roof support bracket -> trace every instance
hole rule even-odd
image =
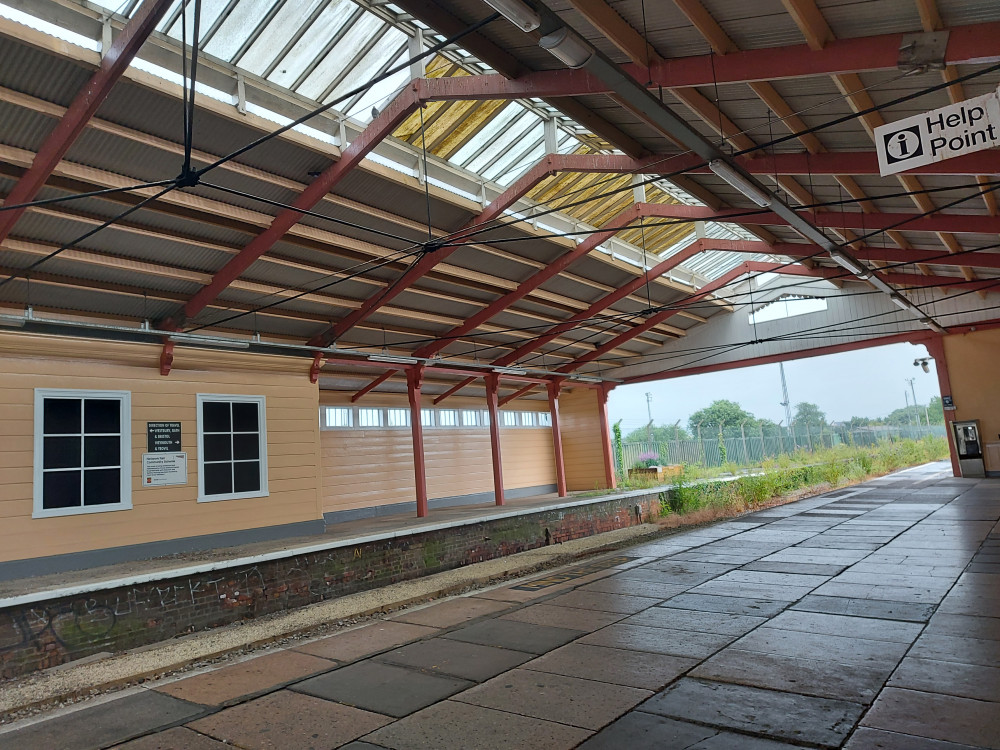
[[[925,72],[929,70],[943,70],[946,66],[946,54],[950,31],[942,31],[904,34],[901,40],[897,65],[898,69],[904,73]]]
[[[168,340],[164,342],[159,361],[160,367],[160,372],[161,376],[166,376],[170,374],[172,368],[174,347],[175,346],[174,342]]]

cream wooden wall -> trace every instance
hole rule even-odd
[[[1000,330],[993,329],[944,336],[943,341],[951,386],[951,395],[957,409],[944,412],[946,422],[980,419],[981,439],[983,444],[1000,442],[1000,402],[996,394],[997,373],[1000,366]],[[985,453],[985,468],[989,471],[1000,471],[1000,466],[996,462],[996,450]],[[924,390],[932,388],[929,379]],[[918,371],[914,375],[918,377],[922,374]],[[918,382],[918,390],[922,387],[922,383]],[[934,381],[933,388],[938,386]]]
[[[159,346],[88,341],[0,332],[0,561],[75,552],[320,519],[319,492],[318,387],[308,381],[310,360],[177,348],[172,372],[165,378],[158,373]],[[133,510],[33,519],[33,389],[37,387],[131,391],[132,408]],[[265,395],[270,497],[197,503],[196,393]],[[188,485],[175,487],[141,488],[141,454],[146,451],[146,421],[181,421],[182,447],[188,454]]]
[[[325,513],[373,506],[415,501],[411,432],[409,428],[322,430],[320,434],[322,461],[322,506]],[[459,496],[493,491],[492,459],[488,428],[432,427],[423,430],[429,499]],[[513,489],[556,484],[551,428],[501,428],[501,444],[505,489]],[[406,395],[371,395],[360,401],[357,406],[408,408]],[[483,410],[486,404],[480,399],[456,397],[443,402],[441,408]],[[351,406],[350,393],[320,391],[321,405]],[[517,401],[510,406],[519,411],[548,411],[546,402]],[[434,408],[430,398],[425,397],[423,407]]]
[[[606,481],[597,390],[588,388],[572,388],[563,390],[559,398],[560,423],[567,487],[570,491],[606,488]]]

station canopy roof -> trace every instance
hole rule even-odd
[[[539,394],[545,380],[579,377],[615,381],[669,374],[678,366],[669,353],[724,348],[724,320],[788,297],[883,296],[898,306],[893,333],[991,321],[990,296],[999,280],[998,153],[994,148],[881,178],[874,150],[875,128],[901,118],[995,91],[1000,80],[1000,6],[988,0],[746,0],[532,0],[505,4],[539,23],[526,33],[482,0],[128,0],[0,0],[0,279],[0,324],[48,333],[157,342],[164,346],[164,372],[174,346],[231,347],[315,357],[321,386],[359,390],[390,365],[425,362],[427,390],[439,394],[483,387],[469,377],[503,367],[505,393]],[[834,333],[853,341],[886,333],[842,320]],[[402,389],[401,370],[390,369],[375,388]]]

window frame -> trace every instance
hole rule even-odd
[[[323,405],[321,411],[321,430],[344,430],[355,429],[355,421],[352,407],[348,407],[335,405]],[[334,425],[329,424],[329,413],[336,412],[346,414],[348,424]]]
[[[132,435],[131,412],[131,391],[76,389],[34,388],[33,480],[33,503],[32,518],[45,518],[119,511],[132,509],[132,492],[133,466],[131,442]],[[119,449],[120,499],[119,503],[88,506],[82,504],[76,507],[45,509],[44,504],[44,402],[45,398],[102,399],[115,399],[119,401]],[[85,434],[83,422],[81,424],[81,436]]]
[[[266,396],[231,394],[197,393],[196,398],[197,424],[198,478],[198,492],[197,503],[269,497],[266,422]],[[205,402],[254,403],[258,406],[260,485],[260,490],[222,494],[205,495],[204,487],[204,451],[203,406]]]

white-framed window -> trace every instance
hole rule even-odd
[[[264,396],[197,394],[198,479],[199,488],[198,501],[203,502],[268,496],[266,437],[266,405]]]
[[[487,410],[481,412],[482,424],[484,426],[489,427],[490,423],[490,412]]]
[[[437,417],[439,426],[448,427],[453,427],[458,425],[458,415],[455,410],[444,409],[438,410]]]
[[[514,427],[518,426],[518,421],[517,412],[503,410],[505,411],[500,411],[502,420],[502,426],[507,427]]]
[[[409,409],[401,408],[388,408],[386,411],[387,419],[386,426],[393,427],[410,427],[410,413]]]
[[[551,413],[547,412],[540,412],[537,414],[538,418],[538,425],[544,427],[551,427],[552,424]]]
[[[353,409],[350,407],[336,406],[338,407],[324,407],[325,416],[324,419],[324,426],[329,429],[344,428],[351,428],[353,425]]]
[[[68,389],[34,389],[34,500],[33,517],[38,518],[131,509],[131,426],[130,393],[125,391],[72,390]]]
[[[535,425],[535,414],[532,412],[519,412],[520,420],[521,425],[527,427],[531,427]]]
[[[433,427],[435,424],[434,414],[434,410],[430,409],[421,409],[421,425],[424,427]]]
[[[383,413],[382,409],[374,408],[358,408],[358,426],[363,428],[368,427],[370,428],[383,426]]]

